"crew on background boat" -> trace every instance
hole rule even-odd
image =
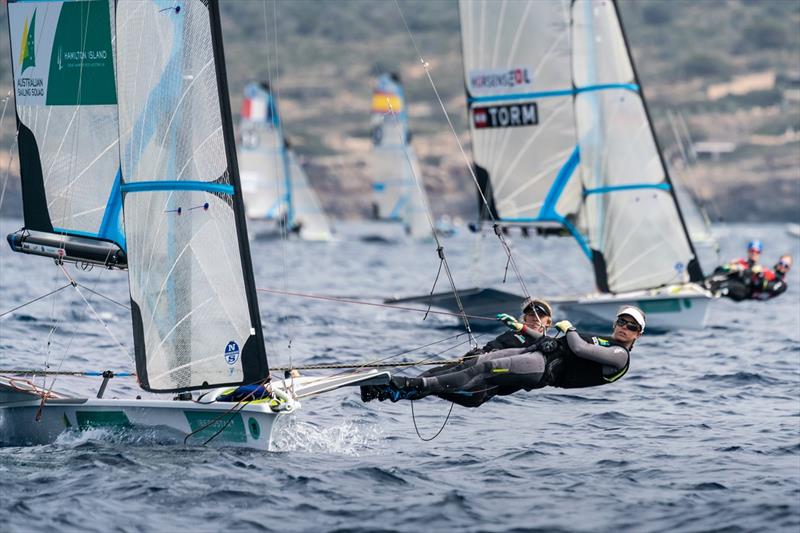
[[[514,331],[536,339],[530,346],[492,351],[479,355],[467,363],[433,369],[414,378],[393,376],[388,385],[361,386],[361,399],[366,402],[372,399],[398,401],[402,399],[414,400],[433,395],[469,407],[476,407],[495,396],[509,395],[523,389],[527,391],[548,386],[564,388],[579,388],[603,385],[619,380],[628,371],[631,348],[644,331],[646,315],[635,306],[625,306],[619,310],[610,339],[579,334],[569,321],[560,321],[554,326],[565,335],[558,338],[548,337],[539,329],[528,327],[506,315],[497,315],[499,319]]]
[[[786,289],[785,275],[791,267],[792,259],[789,255],[782,256],[772,270],[758,263],[763,246],[759,240],[753,240],[748,245],[748,255],[746,259],[737,259],[717,268],[712,275],[705,281],[709,290],[736,301],[751,299],[770,299],[783,293]]]
[[[786,291],[787,287],[785,278],[792,265],[792,257],[789,255],[782,255],[772,269],[765,268],[753,274],[753,278],[751,290],[751,298],[764,300],[776,297]]]

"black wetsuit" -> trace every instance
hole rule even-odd
[[[531,346],[537,342],[537,338],[532,337],[521,333],[516,333],[512,331],[508,331],[503,333],[487,343],[482,349],[483,353],[512,348],[523,348]]]
[[[405,387],[415,389],[414,399],[430,395],[435,395],[467,407],[477,407],[494,396],[511,394],[523,389],[527,391],[546,386],[573,388],[596,386],[616,381],[626,373],[629,365],[629,351],[615,341],[603,338],[580,335],[576,330],[570,330],[565,336],[557,339],[541,336],[535,339],[533,345],[526,348],[513,348],[485,353],[454,366],[439,367],[426,372],[416,378],[405,378]]]

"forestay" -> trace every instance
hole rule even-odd
[[[101,0],[64,2],[44,1],[12,1],[8,3],[8,14],[25,224],[25,229],[8,238],[15,250],[66,259],[123,266],[125,241],[121,228],[119,181],[118,133],[112,23],[114,2]]]
[[[420,188],[424,187],[415,152],[409,143],[410,137],[405,95],[399,76],[395,74],[384,73],[379,76],[372,95],[371,122],[373,145],[371,163],[374,197],[374,214],[377,219],[400,221],[405,224],[407,233],[414,238],[424,238],[430,235],[430,224],[427,218],[427,198]]]
[[[240,163],[245,206],[248,218],[275,220],[286,224],[289,229],[299,229],[300,237],[307,240],[329,240],[332,236],[329,222],[314,190],[310,185],[306,174],[302,168],[284,136],[275,98],[267,84],[251,82],[245,88],[242,109]]]
[[[119,0],[117,7],[117,55],[125,229],[128,242],[130,287],[137,374],[143,389],[158,391],[175,391],[260,381],[269,376],[250,260],[227,91],[217,2],[211,1],[157,1]]]

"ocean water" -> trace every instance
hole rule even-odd
[[[0,449],[0,531],[370,531],[797,531],[800,527],[800,272],[794,270],[788,292],[771,302],[714,301],[706,329],[644,336],[633,351],[630,372],[614,386],[570,391],[544,389],[493,400],[477,409],[455,407],[442,433],[429,443],[418,438],[433,436],[445,421],[451,405],[433,398],[410,403],[361,403],[356,390],[341,390],[304,402],[304,409],[277,427],[273,452],[182,445],[153,434],[118,434],[98,430],[64,435],[54,445]],[[272,365],[375,360],[438,341],[443,342],[399,356],[396,360],[457,357],[469,347],[453,318],[374,307],[262,293],[258,296]],[[252,245],[258,287],[375,300],[430,291],[439,262],[432,243],[373,244],[355,239],[365,228],[347,224],[334,244],[256,241]],[[100,324],[78,294],[71,288],[0,319],[0,367],[131,371],[130,319],[127,310],[83,290],[105,325]],[[575,245],[566,239],[511,239],[514,256],[531,293],[547,295],[591,289],[591,271]],[[47,259],[20,256],[0,246],[0,313],[65,284],[65,275]],[[494,235],[479,239],[464,232],[443,242],[457,286],[503,286],[504,255]],[[741,254],[749,238],[763,239],[767,264],[787,251],[800,259],[800,242],[778,224],[717,226],[724,260]],[[126,275],[97,269],[83,273],[70,266],[67,272],[85,286],[127,305]],[[94,378],[57,378],[56,389],[92,395],[100,382]],[[132,379],[113,379],[107,397],[138,393]],[[20,226],[20,221],[0,220],[3,235]],[[510,271],[505,288],[518,291],[517,281]],[[448,288],[442,276],[436,290]]]

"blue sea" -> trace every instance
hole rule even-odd
[[[408,531],[800,531],[800,269],[791,272],[789,292],[770,302],[715,301],[705,329],[644,336],[636,345],[628,375],[613,386],[571,391],[544,389],[493,400],[475,410],[456,406],[440,435],[428,443],[417,436],[432,437],[445,422],[451,405],[435,398],[411,403],[362,403],[355,388],[306,400],[302,410],[276,428],[274,452],[183,445],[154,435],[122,435],[99,430],[64,435],[53,445],[0,449],[0,531]],[[392,360],[449,359],[470,348],[453,317],[384,308],[262,293],[258,295],[272,366],[371,361],[408,351]],[[258,287],[339,296],[369,302],[430,291],[439,265],[434,243],[405,243],[398,228],[342,225],[335,243],[253,241],[252,250]],[[103,324],[71,287],[0,319],[0,367],[132,371],[130,320],[127,310],[84,289],[84,294]],[[510,238],[513,253],[529,292],[546,296],[591,290],[591,268],[571,240]],[[522,292],[511,269],[504,285],[505,255],[495,235],[479,237],[464,231],[442,242],[457,287],[489,286]],[[0,246],[0,313],[65,284],[65,275],[50,260],[14,254]],[[748,239],[762,238],[768,265],[784,252],[800,258],[800,240],[787,234],[784,224],[717,226],[723,260],[742,255]],[[83,272],[70,265],[66,271],[84,286],[127,305],[127,275],[98,269]],[[55,389],[93,396],[99,379],[58,377]],[[106,397],[138,394],[131,378],[115,378]],[[395,238],[394,243],[367,243],[358,239],[374,229]],[[20,227],[21,221],[3,219],[0,224],[2,235]],[[450,286],[443,274],[436,291]]]

